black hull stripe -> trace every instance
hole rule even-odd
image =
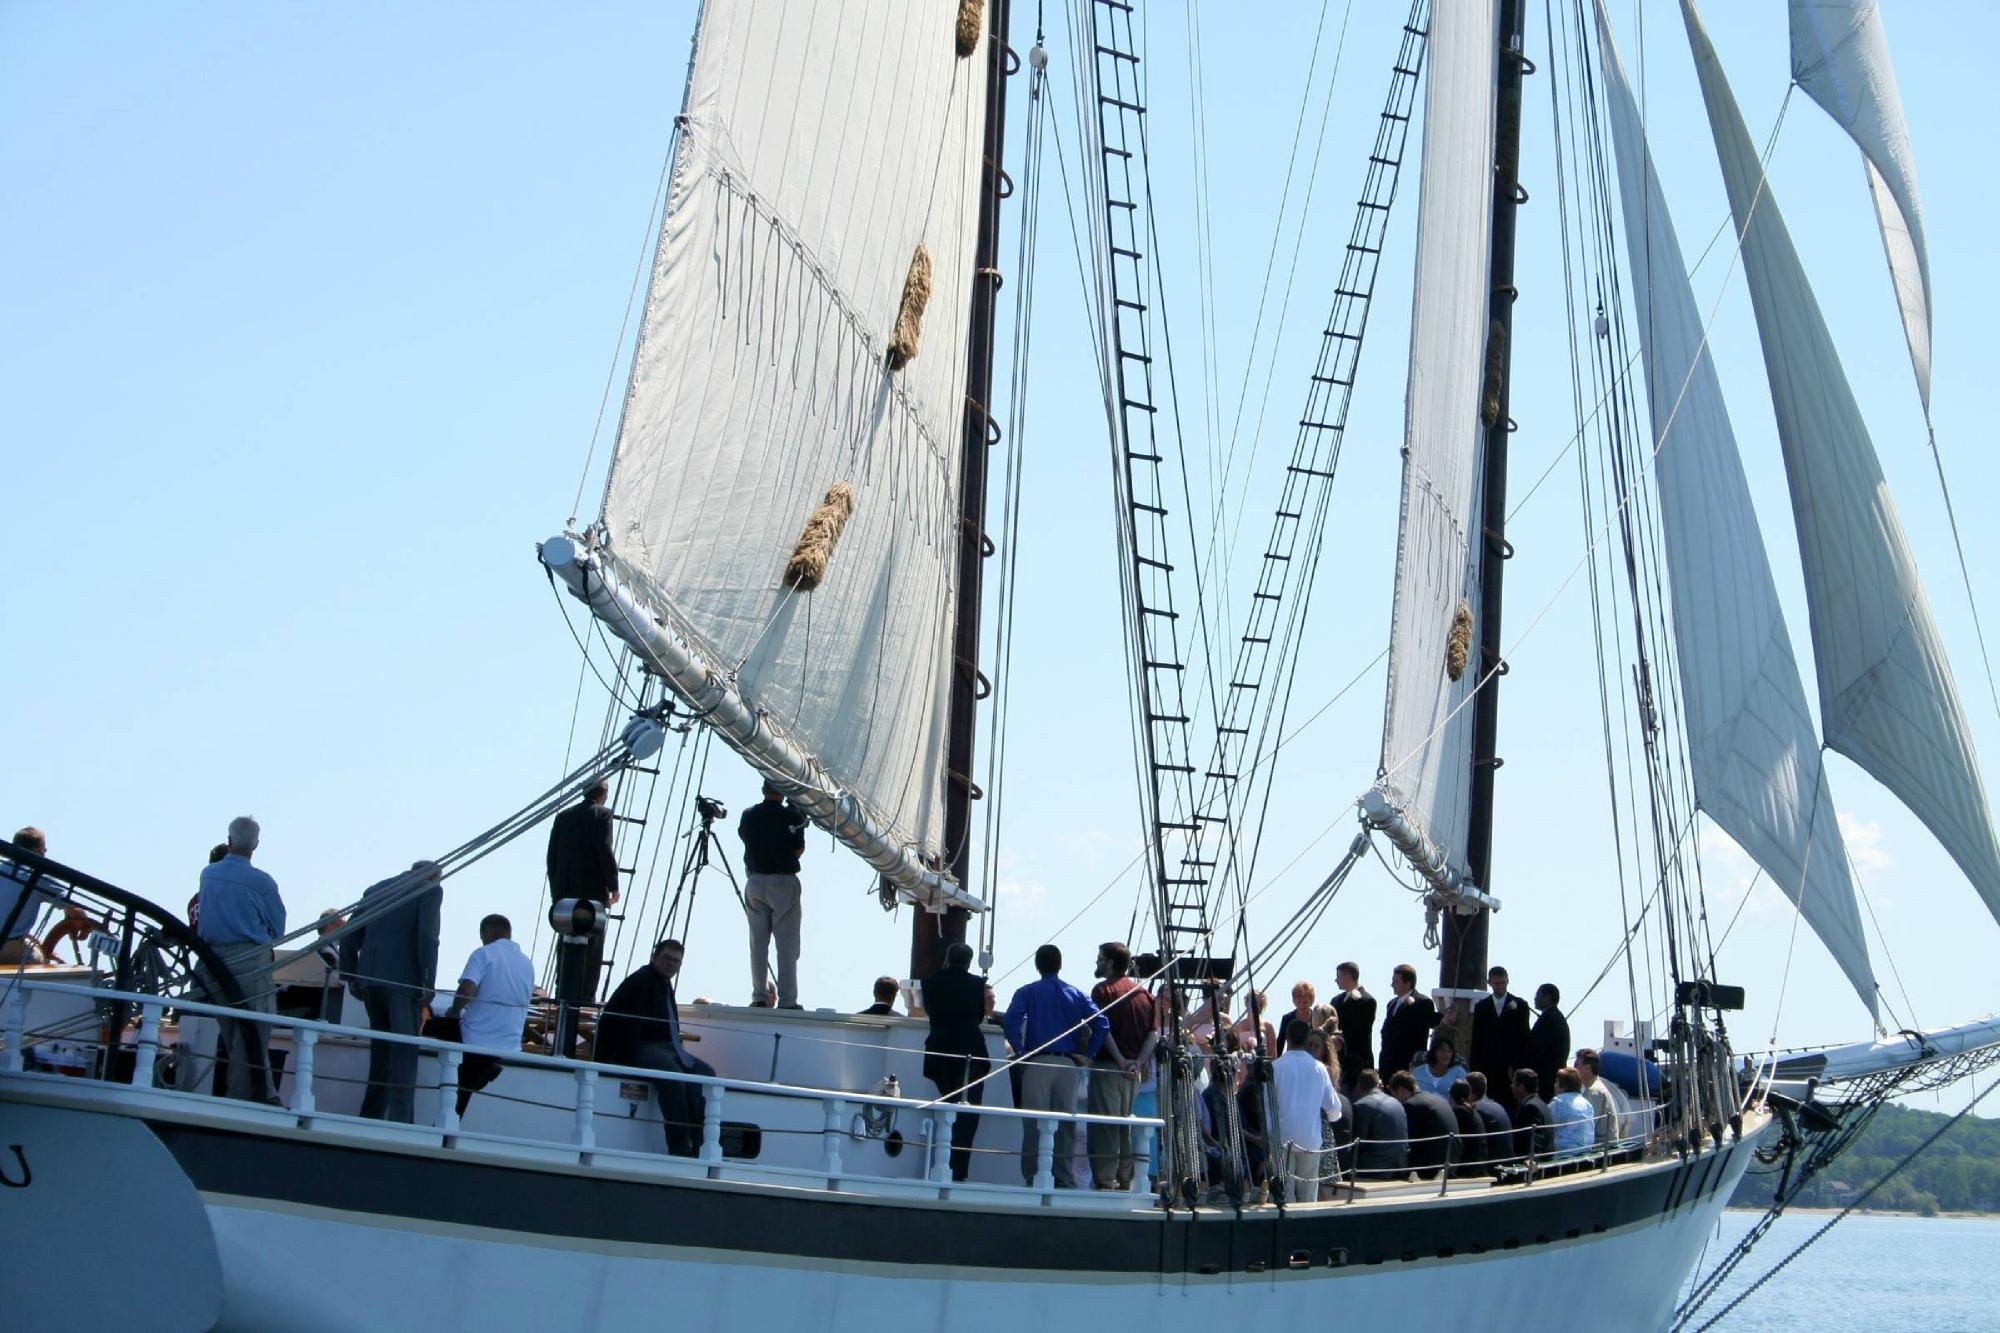
[[[1096,1217],[1052,1210],[982,1210],[787,1190],[725,1189],[682,1180],[640,1181],[303,1139],[161,1120],[148,1122],[200,1191],[211,1194],[444,1224],[630,1245],[717,1249],[817,1260],[900,1265],[1138,1274],[1225,1273],[1437,1260],[1560,1243],[1659,1220],[1693,1205],[1730,1175],[1713,1152],[1670,1169],[1575,1178],[1573,1187],[1500,1188],[1470,1204],[1463,1198],[1280,1214],[1263,1208],[1237,1218],[1222,1212]]]

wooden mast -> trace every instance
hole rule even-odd
[[[992,387],[993,335],[1001,277],[998,267],[1000,205],[1004,195],[1002,163],[1008,66],[1012,53],[1007,43],[1009,0],[987,0],[988,39],[983,45],[989,63],[974,277],[969,310],[968,362],[961,447],[958,570],[953,635],[953,668],[948,702],[944,842],[950,871],[960,885],[969,888],[974,756],[978,700],[985,693],[978,666],[983,568],[986,550],[987,451],[1000,435],[988,407]],[[909,975],[920,979],[941,969],[946,946],[965,938],[969,912],[953,907],[941,914],[915,909]]]
[[[1489,352],[1487,398],[1497,401],[1497,409],[1486,423],[1479,551],[1478,669],[1483,683],[1474,700],[1470,811],[1467,841],[1467,873],[1477,888],[1490,893],[1495,770],[1501,765],[1497,753],[1498,688],[1504,672],[1501,635],[1503,575],[1511,550],[1505,537],[1508,441],[1513,425],[1509,415],[1512,317],[1517,210],[1526,197],[1518,185],[1523,76],[1528,66],[1524,51],[1525,0],[1501,0],[1497,61],[1495,172],[1490,243],[1490,337],[1501,344],[1497,358]],[[1446,989],[1475,990],[1485,985],[1490,914],[1484,906],[1468,916],[1447,910],[1443,925],[1440,979]]]

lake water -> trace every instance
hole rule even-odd
[[[1848,1216],[1717,1325],[1717,1333],[1802,1333],[1813,1329],[1923,1330],[1927,1333],[2000,1330],[2000,1303],[1992,1284],[2000,1263],[2000,1219],[1928,1219],[1894,1216]],[[1696,1318],[1696,1327],[1827,1222],[1827,1215],[1788,1215],[1782,1217]],[[1757,1213],[1727,1212],[1700,1270],[1706,1272],[1752,1227]]]

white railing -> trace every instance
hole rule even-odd
[[[839,1147],[854,1109],[869,1107],[922,1115],[929,1131],[922,1179],[947,1193],[953,1186],[950,1167],[953,1125],[961,1112],[998,1120],[1037,1123],[1037,1157],[1033,1183],[1028,1187],[981,1184],[977,1187],[1054,1196],[1054,1145],[1059,1126],[1115,1125],[1131,1129],[1136,1167],[1130,1193],[1143,1196],[1153,1193],[1149,1162],[1161,1119],[988,1107],[685,1073],[644,1067],[580,1061],[525,1052],[500,1053],[444,1041],[179,999],[68,983],[14,979],[0,1004],[5,1046],[0,1051],[0,1073],[22,1070],[24,1046],[34,1038],[26,1026],[28,992],[68,996],[94,1003],[123,1001],[139,1015],[130,1084],[153,1090],[161,1051],[160,1026],[163,1011],[289,1030],[293,1034],[292,1103],[286,1108],[232,1102],[250,1112],[279,1116],[305,1129],[330,1116],[318,1109],[315,1091],[317,1043],[326,1035],[403,1044],[439,1056],[438,1114],[432,1127],[448,1148],[467,1135],[461,1134],[456,1107],[459,1067],[466,1052],[495,1057],[508,1067],[538,1068],[567,1073],[574,1081],[574,1119],[567,1138],[532,1141],[573,1151],[585,1162],[603,1153],[596,1143],[596,1086],[600,1077],[653,1084],[682,1083],[701,1088],[702,1122],[697,1162],[714,1178],[725,1168],[722,1137],[726,1099],[739,1094],[819,1103],[823,1113],[823,1149],[818,1169],[805,1173],[835,1189],[844,1181],[908,1179],[870,1176],[844,1171]],[[758,1172],[798,1172],[797,1167],[759,1166]]]

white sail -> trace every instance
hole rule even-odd
[[[1697,804],[1751,856],[1790,897],[1873,1013],[1878,1001],[1844,841],[1840,833],[1814,726],[1731,426],[1680,247],[1601,0],[1599,4],[1600,45],[1651,416],[1685,728]]]
[[[1489,269],[1495,134],[1497,0],[1439,0],[1430,21],[1401,511],[1381,768],[1369,807],[1371,822],[1391,826],[1397,842],[1432,882],[1450,888],[1465,873],[1473,715],[1470,698],[1481,677],[1477,625],[1464,625],[1459,609],[1478,610],[1477,553],[1484,430],[1480,411],[1490,320]],[[1454,677],[1447,663],[1456,618],[1473,646]]]
[[[982,155],[987,49],[962,58],[954,42],[959,6],[919,0],[831,6],[802,0],[707,0],[702,10],[671,186],[601,521],[610,560],[705,673],[774,740],[775,761],[756,745],[737,745],[767,772],[818,774],[863,808],[875,850],[901,843],[906,865],[939,859],[958,529],[958,470]],[[809,518],[840,482],[852,488],[852,509],[815,591],[788,586],[786,564]],[[912,359],[892,370],[885,359],[920,247],[928,255],[929,287]]]
[[[1849,756],[1886,785],[1929,827],[2000,919],[2000,861],[1969,733],[1919,577],[1871,440],[1742,118],[1696,11],[1684,0],[1683,10],[1731,205],[1742,238],[1741,255],[1761,338],[1800,545],[1818,677],[1822,734],[1829,746]]]
[[[1876,0],[1790,0],[1791,65],[1794,79],[1856,142],[1862,153],[1922,401],[1929,405],[1931,348],[1930,278],[1913,152]]]

